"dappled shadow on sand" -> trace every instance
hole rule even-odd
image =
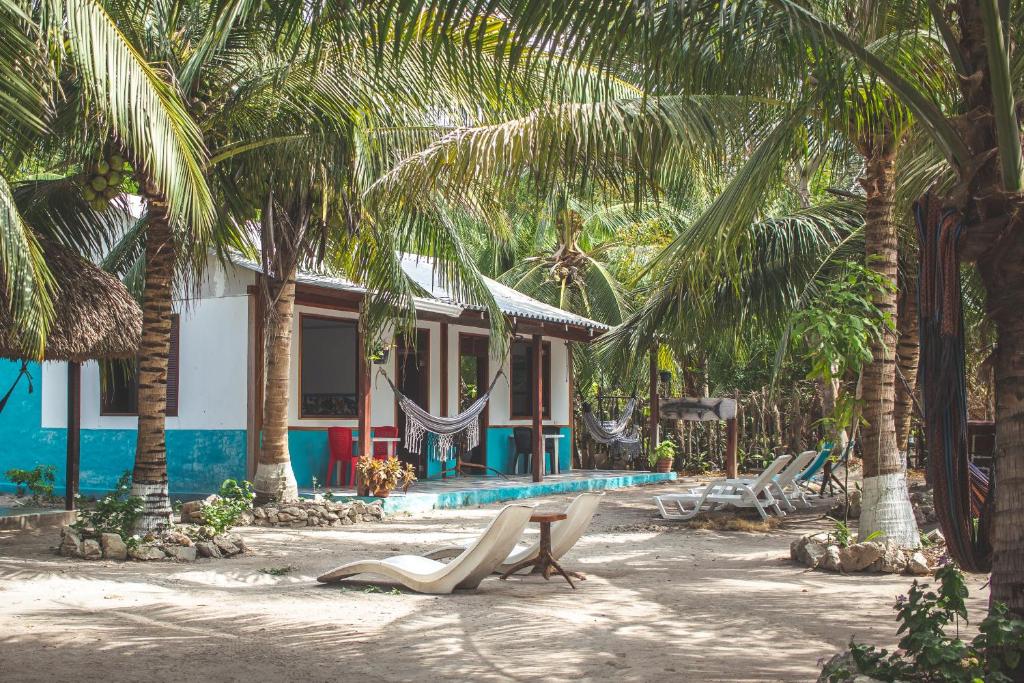
[[[564,561],[589,577],[573,592],[564,582],[531,576],[486,580],[477,591],[430,597],[394,590],[390,584],[315,584],[316,574],[348,561],[430,549],[477,536],[496,508],[440,512],[373,525],[309,531],[254,529],[242,531],[255,551],[237,560],[177,565],[167,563],[120,565],[68,561],[52,555],[43,539],[9,543],[0,562],[0,658],[26,681],[54,680],[63,661],[77,680],[365,680],[530,680],[547,679],[801,681],[814,679],[817,659],[838,649],[852,636],[889,645],[895,640],[890,602],[910,584],[908,577],[849,577],[802,571],[786,559],[789,541],[807,528],[820,528],[820,511],[793,518],[770,534],[680,529],[652,522],[649,490],[608,495],[590,532]],[[542,499],[543,507],[563,507],[568,497]],[[276,577],[259,569],[285,571]]]

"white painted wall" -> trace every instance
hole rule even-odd
[[[570,409],[568,353],[566,341],[559,339],[544,337],[551,345],[551,418],[543,421],[544,425],[568,425]],[[492,345],[488,376],[489,380],[493,378],[500,365],[505,373],[497,382],[489,402],[489,424],[494,425],[529,425],[533,422],[528,419],[513,420],[510,416],[509,384],[507,380],[510,362],[508,358],[495,358]],[[450,325],[448,335],[449,341],[448,356],[449,416],[457,413],[458,387],[459,332],[489,336],[486,329]]]
[[[247,379],[248,287],[254,281],[252,272],[232,266],[226,270],[213,261],[199,289],[199,298],[178,300],[175,307],[181,316],[180,333],[179,416],[167,418],[167,429],[246,429]],[[299,321],[301,312],[356,321],[357,314],[307,306],[296,306],[291,369],[290,426],[299,427],[357,426],[357,419],[299,419]],[[135,429],[136,417],[100,416],[99,369],[97,363],[86,363],[82,372],[82,427],[88,429]],[[570,408],[568,355],[566,341],[545,337],[551,344],[551,417],[544,425],[568,425]],[[66,428],[66,364],[44,363],[42,371],[42,428]],[[380,367],[395,381],[395,356],[393,352],[384,366],[372,366],[372,426],[396,425],[396,405],[389,385],[376,375]],[[429,410],[436,415],[440,413],[441,365],[440,322],[421,322],[417,327],[430,333],[430,361]],[[450,325],[448,336],[448,415],[457,413],[459,332],[486,334],[486,329]],[[489,420],[492,425],[530,425],[530,420],[511,420],[509,413],[509,386],[504,377],[499,379],[489,404]],[[340,349],[339,362],[349,364],[356,349]],[[491,357],[488,377],[493,377],[503,359]],[[509,373],[508,360],[504,358],[503,371]]]
[[[180,314],[179,341],[179,416],[167,418],[167,429],[245,429],[247,406],[247,366],[248,302],[244,272],[227,273],[218,265],[212,265],[201,287],[202,299],[176,300],[174,309]],[[136,429],[138,419],[133,416],[101,416],[99,364],[91,362],[82,366],[82,428],[87,429]],[[67,372],[66,363],[43,363],[42,378],[42,428],[65,428],[67,421]]]

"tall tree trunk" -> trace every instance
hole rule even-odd
[[[273,312],[267,326],[269,332],[266,347],[266,378],[264,395],[262,443],[259,452],[254,484],[257,504],[273,501],[289,501],[298,499],[297,484],[291,464],[288,441],[291,350],[294,309],[296,269],[293,265],[283,280],[273,282],[270,287]]]
[[[918,367],[920,352],[918,330],[919,326],[916,287],[912,284],[901,289],[898,311],[897,375],[895,390],[894,420],[896,431],[897,447],[909,460],[908,443],[912,418],[915,411],[914,398],[916,391]]]
[[[175,266],[175,250],[165,205],[160,198],[149,197],[149,223],[146,230],[145,273],[142,308],[143,312],[143,327],[138,359],[138,418],[137,441],[132,483],[132,495],[142,499],[144,508],[136,523],[137,531],[148,531],[172,524],[172,512],[168,492],[167,459],[165,430],[168,366],[171,338],[172,314],[172,291]]]
[[[839,380],[834,378],[830,380],[820,380],[820,387],[823,417],[834,417],[841,387]],[[826,431],[826,440],[832,443],[837,452],[844,452],[849,440],[847,429],[832,422]]]
[[[994,361],[996,411],[994,514],[992,522],[992,549],[991,600],[1005,602],[1017,616],[1024,616],[1024,342],[1024,317],[1021,312],[1024,301],[1024,275],[1021,271],[1020,258],[1024,258],[1024,243],[1014,249],[1013,259],[1002,260],[994,269],[1002,272],[987,271],[987,279],[1001,282],[1003,286],[988,291],[988,310],[997,327],[998,339]],[[1019,234],[1015,242],[1024,242]]]
[[[898,448],[894,418],[895,384],[895,335],[887,329],[881,338],[872,341],[872,359],[863,369],[863,415],[865,423],[861,429],[861,445],[864,461],[864,475],[859,533],[861,541],[876,531],[902,547],[915,548],[920,545],[919,534],[909,497],[906,480],[906,463]],[[895,145],[893,140],[881,135],[868,141],[861,150],[866,160],[866,170],[860,181],[866,192],[865,249],[867,266],[889,280],[895,288],[897,272],[897,235],[892,216]],[[875,296],[875,304],[879,310],[895,319],[897,312],[896,292],[888,290]]]
[[[1024,618],[1024,318],[1021,314],[1024,304],[1024,198],[1004,191],[999,154],[990,154],[998,145],[993,116],[992,90],[989,76],[984,28],[979,2],[959,0],[954,9],[959,31],[959,48],[971,77],[959,79],[966,114],[957,123],[972,153],[981,163],[962,178],[962,183],[946,200],[961,211],[967,224],[961,255],[967,261],[976,261],[987,293],[987,310],[997,329],[997,345],[994,357],[996,440],[994,464],[995,485],[991,543],[993,550],[990,601],[1005,603],[1016,616]],[[1017,107],[1018,123],[1022,111]]]

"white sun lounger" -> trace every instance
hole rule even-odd
[[[711,510],[718,509],[727,505],[756,509],[764,520],[769,518],[764,508],[770,508],[781,517],[785,515],[769,489],[770,482],[793,457],[784,454],[772,462],[750,485],[737,480],[721,479],[710,483],[702,489],[685,493],[656,496],[655,501],[662,517],[671,520],[684,520],[691,519],[704,509]],[[692,508],[685,505],[692,504]]]
[[[503,508],[480,537],[457,557],[447,564],[416,555],[400,555],[381,560],[368,560],[349,563],[336,568],[318,577],[317,582],[329,583],[360,574],[378,574],[394,580],[416,592],[432,594],[450,594],[455,588],[474,589],[505,559],[520,538],[534,510],[533,506],[517,504]]]
[[[783,504],[790,512],[797,509],[792,502],[794,498],[799,499],[807,508],[811,506],[805,495],[803,490],[796,482],[797,477],[810,465],[817,455],[817,450],[808,450],[801,453],[793,458],[788,465],[770,481],[769,489],[773,496]],[[736,481],[751,485],[757,480],[751,478],[740,478],[735,480],[726,480],[730,483]]]
[[[553,559],[558,560],[572,548],[587,529],[603,495],[598,493],[583,493],[575,498],[566,509],[566,519],[552,524],[551,531],[551,549]],[[499,573],[503,573],[519,563],[535,557],[539,551],[539,540],[531,544],[520,544],[514,549],[495,571]],[[466,549],[462,546],[453,546],[437,550],[426,555],[428,559],[438,560],[456,556]]]

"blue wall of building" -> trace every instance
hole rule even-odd
[[[185,497],[205,494],[216,491],[224,479],[246,477],[246,430],[211,430],[169,429],[167,433],[169,487],[173,495]],[[66,429],[41,429],[42,409],[41,371],[38,364],[30,364],[34,390],[30,395],[25,377],[17,386],[0,416],[0,490],[13,491],[14,487],[2,474],[12,468],[30,469],[39,464],[57,465],[57,488],[62,491],[65,481]],[[81,435],[80,491],[87,496],[109,492],[123,472],[132,468],[136,439],[135,429],[83,429]],[[326,431],[295,430],[289,433],[289,444],[293,468],[300,487],[311,488],[313,476],[324,486],[329,454]],[[486,436],[489,465],[505,473],[512,473],[512,428],[490,428]],[[19,363],[0,361],[0,396],[11,385],[20,367]],[[562,428],[564,436],[559,445],[560,470],[567,471],[571,466],[571,430]],[[433,458],[428,458],[428,477],[439,477],[442,464]]]
[[[67,429],[41,429],[41,372],[38,364],[30,364],[35,392],[28,393],[28,384],[23,377],[0,415],[0,490],[14,490],[2,473],[12,468],[30,469],[39,464],[57,465],[57,486],[62,490],[65,484]],[[246,477],[246,434],[244,430],[183,430],[167,431],[169,485],[172,495],[186,496],[204,494],[217,490],[224,479]],[[122,473],[133,466],[136,430],[110,429],[88,429],[81,432],[80,490],[85,495],[105,493],[111,489]],[[7,392],[21,364],[0,360],[0,392]]]
[[[315,475],[320,485],[326,485],[326,477],[329,458],[329,451],[326,430],[294,430],[289,432],[289,447],[294,472],[300,488],[310,488],[312,483],[312,477]],[[490,428],[487,434],[487,455],[488,465],[504,473],[512,473],[512,428]],[[559,445],[559,466],[562,471],[571,469],[571,429],[562,427],[563,438]],[[428,478],[440,477],[442,463],[434,458],[427,458]],[[354,439],[358,439],[358,431],[353,429]],[[546,464],[546,470],[550,473],[550,466]],[[520,462],[520,472],[524,468]]]

